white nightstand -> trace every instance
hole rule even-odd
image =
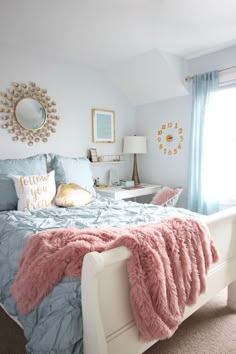
[[[114,199],[117,200],[125,199],[134,198],[147,195],[154,194],[160,190],[162,186],[160,185],[155,185],[143,183],[140,184],[142,185],[135,187],[124,187],[120,186],[116,187],[108,187],[100,189],[99,186],[96,190],[97,193],[104,197],[109,197]]]

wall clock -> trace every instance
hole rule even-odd
[[[175,122],[170,122],[166,124],[164,124],[160,127],[162,128],[157,131],[157,140],[159,147],[159,148],[164,154],[169,155],[175,155],[182,149],[183,135],[183,129]]]

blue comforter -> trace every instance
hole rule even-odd
[[[81,301],[81,289],[79,279],[65,277],[41,303],[34,311],[27,315],[21,315],[11,294],[10,289],[16,275],[21,254],[24,247],[29,237],[33,234],[46,229],[74,226],[80,228],[109,226],[122,228],[131,225],[135,225],[146,222],[158,221],[169,216],[176,216],[182,214],[191,214],[186,210],[182,209],[158,207],[154,205],[120,201],[98,197],[88,206],[76,208],[60,208],[44,209],[32,212],[22,212],[16,211],[0,212],[0,301],[11,315],[17,316],[23,326],[25,335],[28,341],[26,348],[28,353],[52,354],[62,354],[83,353],[83,335]]]

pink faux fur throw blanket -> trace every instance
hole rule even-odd
[[[18,273],[11,289],[13,295],[22,314],[26,314],[33,310],[41,301],[65,275],[81,278],[82,261],[86,253],[94,251],[101,252],[105,250],[120,246],[125,246],[131,250],[132,254],[128,262],[128,272],[130,284],[130,295],[133,312],[142,340],[164,339],[170,337],[181,323],[185,306],[194,304],[197,300],[198,296],[206,290],[206,274],[211,264],[219,259],[218,253],[209,234],[208,228],[195,219],[188,217],[184,218],[174,217],[155,223],[141,225],[124,229],[109,228],[95,229],[82,229],[69,228],[43,231],[32,236],[27,243],[23,252]]]

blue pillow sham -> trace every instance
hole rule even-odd
[[[86,158],[76,158],[66,157],[59,155],[55,155],[51,154],[51,166],[54,171],[55,169],[55,179],[57,187],[61,184],[75,183],[79,185],[83,188],[90,192],[95,196],[96,194],[93,184],[94,184],[90,165],[90,161]]]
[[[46,174],[47,172],[46,154],[41,154],[22,159],[10,159],[0,160],[0,211],[9,210],[13,210],[17,208],[17,197],[13,180],[12,181],[11,175],[31,175]]]

